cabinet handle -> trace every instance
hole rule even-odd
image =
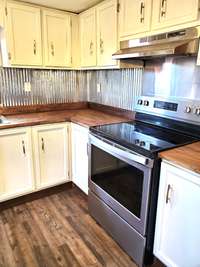
[[[41,138],[41,147],[43,152],[45,152],[44,138]]]
[[[22,140],[22,146],[23,154],[26,155],[26,151],[25,144],[24,140]]]
[[[8,54],[8,59],[11,60],[12,58],[10,51]]]
[[[100,37],[100,53],[103,54],[104,51],[104,42],[103,39]],[[100,35],[101,36],[101,35]]]
[[[166,8],[167,0],[162,0],[161,7],[161,17],[164,17],[166,14]]]
[[[93,42],[91,40],[90,45],[90,49],[89,47],[90,53],[90,55],[93,55]]]
[[[36,40],[34,40],[33,45],[33,50],[35,56],[37,53],[37,49]]]
[[[54,46],[53,42],[51,42],[51,55],[54,56],[55,55]]]
[[[143,23],[144,21],[144,14],[145,6],[144,2],[141,2],[140,9],[140,22]]]
[[[169,184],[168,184],[166,196],[166,204],[168,204],[171,198],[170,195],[170,191],[172,190],[172,186]]]

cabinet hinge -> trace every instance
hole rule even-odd
[[[8,14],[8,10],[6,6],[5,8],[5,14],[7,17]]]
[[[120,10],[120,3],[118,1],[117,6],[117,11],[119,14]]]

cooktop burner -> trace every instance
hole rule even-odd
[[[107,125],[92,127],[91,132],[95,133],[105,138],[107,138],[115,142],[120,145],[124,146],[139,153],[143,154],[150,157],[161,151],[181,145],[185,144],[190,143],[197,140],[197,139],[187,135],[180,133],[176,131],[156,126],[147,123],[143,123],[139,121],[134,121],[127,123],[122,123]]]

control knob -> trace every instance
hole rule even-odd
[[[144,101],[144,106],[149,106],[149,101],[147,100]]]
[[[140,146],[142,147],[146,145],[145,141],[140,141]]]
[[[141,99],[138,100],[138,105],[142,105],[143,104],[143,100]]]
[[[196,108],[195,110],[195,114],[199,116],[200,114],[200,108]]]
[[[185,109],[186,114],[187,113],[191,113],[192,109],[190,106],[187,106]]]
[[[138,139],[137,140],[136,138],[135,143],[137,146],[140,142],[140,140]]]

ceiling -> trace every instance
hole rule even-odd
[[[63,10],[69,11],[77,13],[81,13],[80,12],[89,8],[102,1],[103,0],[21,0],[19,1],[27,2],[39,5],[50,7]]]

